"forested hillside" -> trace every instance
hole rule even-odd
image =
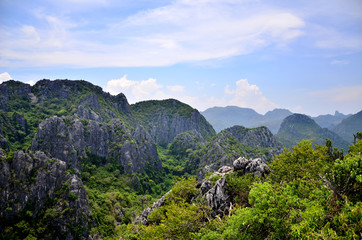
[[[192,239],[339,238],[361,238],[361,157],[362,143],[358,141],[345,156],[327,140],[326,145],[302,141],[291,150],[286,150],[267,127],[248,128],[235,125],[216,134],[212,127],[198,111],[185,104],[173,99],[158,101],[145,101],[130,106],[124,94],[113,96],[87,81],[54,80],[41,80],[33,86],[15,81],[8,81],[0,84],[0,239]]]
[[[314,144],[323,144],[326,138],[331,139],[336,147],[347,150],[350,143],[345,141],[342,137],[326,128],[321,128],[314,120],[307,116],[302,114],[294,114],[284,119],[278,132],[276,135],[277,139],[286,147],[290,148],[295,145],[299,142],[303,140],[314,140]]]
[[[344,139],[349,142],[351,142],[355,139],[353,139],[353,135],[357,132],[361,132],[362,130],[362,111],[352,115],[345,119],[339,124],[332,128],[332,132],[333,131],[338,134]]]
[[[126,239],[274,239],[360,239],[362,235],[362,141],[358,140],[356,144],[350,148],[349,153],[343,157],[336,149],[332,150],[331,145],[313,147],[310,141],[302,141],[290,151],[280,154],[270,165],[271,173],[263,175],[248,171],[244,167],[236,167],[248,161],[242,160],[234,162],[234,169],[221,170],[199,183],[193,178],[180,180],[164,198],[159,207],[152,210],[147,216],[146,226],[142,224],[125,226],[122,236]]]

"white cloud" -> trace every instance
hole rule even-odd
[[[125,75],[121,78],[108,81],[106,86],[104,90],[114,95],[121,93],[125,94],[129,101],[133,103],[139,101],[152,99],[161,93],[158,92],[163,86],[157,83],[156,79],[150,78],[147,80],[135,81],[127,79],[127,75]]]
[[[132,80],[128,80],[126,74],[121,78],[108,81],[104,89],[106,91],[114,95],[121,93],[125,94],[125,95],[130,103],[133,103],[146,100],[159,100],[171,98],[174,98],[191,105],[198,99],[198,97],[188,96],[184,94],[185,87],[180,85],[164,86],[158,83],[156,79],[150,78],[146,80],[138,80],[140,81]]]
[[[32,80],[24,82],[28,84],[32,86],[36,83],[36,82]]]
[[[5,81],[13,79],[12,78],[9,73],[5,72],[4,73],[0,73],[0,83],[4,82]]]
[[[156,79],[151,78],[147,80],[136,81],[127,79],[126,74],[121,78],[108,81],[104,89],[106,91],[114,95],[116,95],[122,92],[131,104],[141,101],[150,100],[159,100],[171,98],[176,99],[202,111],[208,108],[216,106],[230,106],[230,105],[248,108],[252,108],[259,112],[263,113],[267,111],[280,107],[266,98],[262,93],[258,86],[251,84],[249,84],[247,79],[242,79],[236,82],[236,87],[232,89],[228,86],[225,87],[224,91],[219,94],[220,97],[210,97],[198,95],[196,96],[192,96],[185,94],[185,87],[180,85],[164,86],[158,83]]]
[[[228,101],[228,105],[232,105],[242,107],[252,108],[260,112],[265,112],[273,109],[279,107],[278,105],[272,102],[265,97],[260,90],[258,86],[249,83],[247,79],[242,79],[236,82],[236,88],[231,91],[228,85],[225,88],[225,93],[232,96],[232,99]]]
[[[345,60],[335,60],[331,61],[331,64],[334,65],[345,65],[349,64],[349,61]]]

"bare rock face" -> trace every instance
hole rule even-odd
[[[212,209],[213,213],[213,216],[216,217],[216,215],[221,215],[228,214],[229,212],[231,202],[230,201],[229,197],[226,193],[226,186],[225,181],[226,183],[226,177],[221,177],[210,190],[206,192],[205,196],[207,200],[208,206]]]
[[[88,218],[91,212],[91,208],[86,196],[86,191],[81,180],[77,176],[67,171],[66,163],[57,159],[49,159],[43,152],[27,153],[20,151],[15,152],[13,157],[8,160],[0,150],[0,232],[4,230],[4,223],[15,221],[20,217],[22,220],[25,216],[39,219],[44,217],[44,212],[47,213],[48,227],[52,228],[53,234],[59,239],[75,239],[74,226],[82,226],[82,231],[78,232],[76,236],[82,239],[86,239],[89,228]]]
[[[231,133],[240,143],[246,146],[247,146],[260,149],[265,148],[281,148],[281,145],[276,139],[268,128],[264,127],[252,128],[253,129],[243,127],[241,126],[234,126],[227,129],[225,130]]]
[[[239,171],[239,173],[244,174],[251,173],[257,176],[263,176],[266,174],[270,173],[271,171],[270,167],[263,161],[259,158],[254,159],[250,159],[242,158],[240,157],[233,162],[234,171]]]
[[[212,187],[212,185],[210,181],[208,180],[204,181],[203,181],[200,187],[201,195],[203,195],[209,191]]]
[[[106,123],[93,120],[80,119],[76,117],[60,117],[54,116],[43,121],[39,126],[38,131],[34,137],[31,147],[33,151],[41,150],[51,156],[62,160],[76,169],[80,167],[79,157],[86,157],[87,151],[93,154],[106,159],[113,158],[120,162],[124,169],[124,171],[129,173],[142,172],[147,164],[154,169],[161,169],[161,163],[158,157],[156,148],[149,134],[140,126],[137,127],[133,130],[129,130],[120,119],[116,119]]]

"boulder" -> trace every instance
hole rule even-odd
[[[251,173],[257,176],[263,176],[271,171],[270,167],[263,160],[259,158],[253,159],[249,159],[239,157],[239,158],[234,161],[233,163],[234,171],[238,171],[240,175],[241,174],[244,174]]]

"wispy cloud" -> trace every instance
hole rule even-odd
[[[45,21],[46,25],[26,24],[15,30],[7,28],[7,38],[3,39],[0,53],[7,61],[2,63],[10,67],[17,64],[33,66],[65,65],[81,67],[118,66],[163,66],[188,61],[197,61],[222,58],[250,53],[265,46],[285,44],[302,35],[305,24],[303,20],[290,12],[243,1],[173,1],[168,5],[140,12],[125,19],[120,19],[110,22],[101,22],[101,28],[93,29],[88,25],[82,26],[70,17],[45,14],[45,10],[34,11],[34,17]]]
[[[330,102],[335,103],[333,104],[340,103],[348,103],[348,102],[354,105],[358,106],[358,108],[361,108],[362,96],[362,85],[357,86],[343,87],[311,92],[311,96],[319,101]]]
[[[331,63],[333,65],[345,65],[349,64],[349,61],[345,60],[332,60]]]

